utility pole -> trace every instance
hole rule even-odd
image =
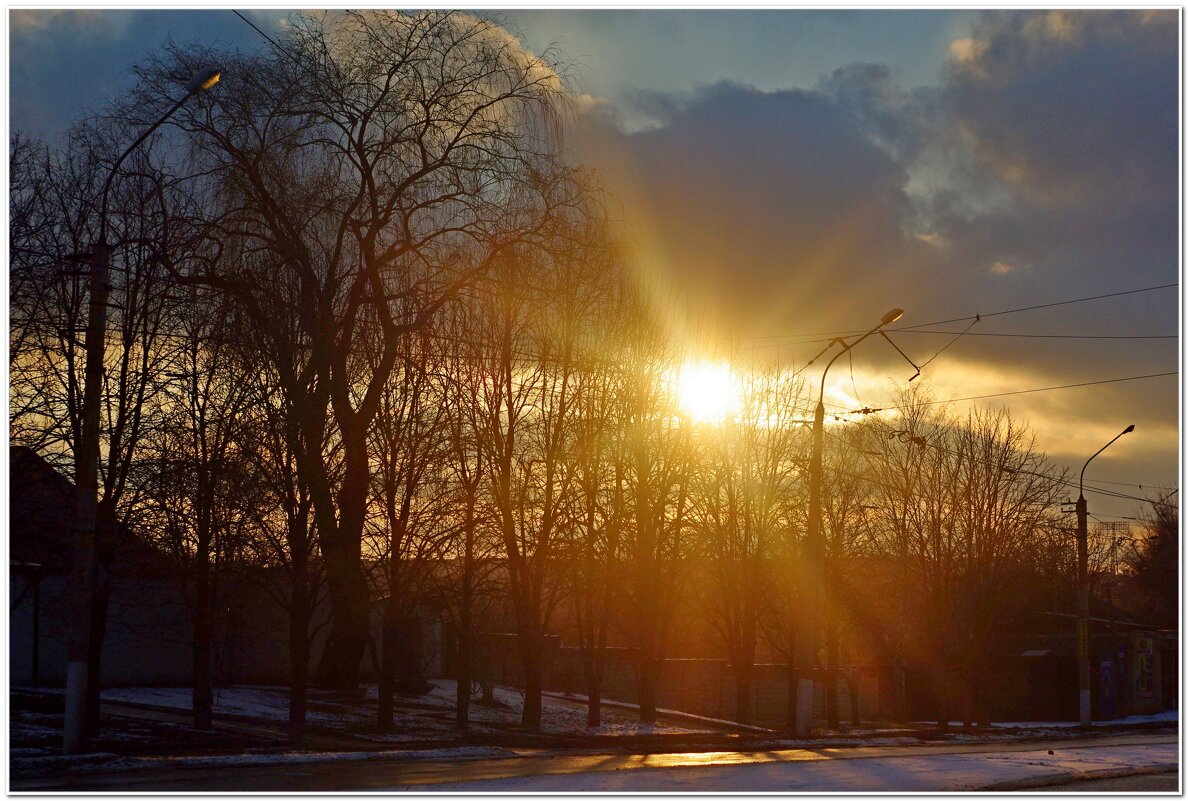
[[[76,450],[77,518],[75,522],[76,538],[72,578],[72,617],[67,659],[65,715],[63,730],[63,755],[80,754],[84,745],[92,609],[94,601],[98,494],[99,428],[109,284],[108,279],[111,249],[107,239],[107,212],[109,191],[120,166],[126,158],[193,95],[210,89],[220,80],[221,71],[213,68],[199,71],[188,81],[186,94],[148,128],[117,158],[103,185],[100,207],[98,236],[92,247],[83,403],[83,424]]]
[[[1077,528],[1077,614],[1076,643],[1078,670],[1078,694],[1079,722],[1082,727],[1088,727],[1091,721],[1091,689],[1089,653],[1089,599],[1088,576],[1087,513],[1087,502],[1082,493],[1076,502]]]
[[[1077,617],[1076,640],[1078,671],[1079,722],[1081,727],[1088,727],[1091,722],[1091,684],[1089,652],[1090,648],[1087,522],[1087,503],[1083,493],[1083,479],[1085,470],[1093,459],[1122,436],[1135,430],[1132,423],[1086,461],[1080,474],[1079,496],[1076,504],[1077,524]]]
[[[67,755],[79,753],[83,747],[89,648],[95,576],[95,549],[97,510],[100,406],[104,355],[110,249],[102,233],[92,250],[89,290],[89,311],[85,346],[86,350],[81,440],[76,457],[75,481],[77,490],[76,547],[73,563],[73,602],[67,666],[63,753]]]
[[[823,428],[824,412],[823,395],[826,377],[831,366],[840,356],[903,315],[903,310],[896,308],[887,312],[876,326],[850,344],[841,338],[835,339],[810,361],[806,367],[836,344],[843,348],[827,364],[822,374],[819,398],[815,411],[812,433],[812,449],[810,462],[808,522],[803,553],[806,581],[804,611],[805,629],[797,633],[796,642],[797,677],[795,737],[810,737],[814,695],[814,685],[811,672],[819,649],[819,636],[824,578],[824,541],[821,530],[821,498],[823,474]]]

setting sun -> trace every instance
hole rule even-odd
[[[740,405],[740,393],[737,379],[727,363],[698,360],[686,362],[681,368],[677,377],[677,400],[682,412],[696,422],[719,423],[737,411]]]

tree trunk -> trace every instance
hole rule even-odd
[[[471,645],[468,625],[460,627],[457,657],[458,661],[456,678],[457,682],[456,693],[455,727],[460,730],[467,730],[469,725],[469,712],[471,681]]]
[[[902,658],[896,655],[893,661],[892,679],[894,684],[894,709],[895,719],[899,722],[907,721],[906,674]]]
[[[797,722],[798,706],[798,685],[799,677],[795,662],[791,655],[795,649],[791,648],[787,668],[786,728],[789,735],[795,735]]]
[[[476,490],[467,485],[467,502],[464,520],[464,559],[459,616],[458,647],[457,651],[458,663],[456,695],[455,727],[463,731],[468,729],[472,674],[473,638],[473,614],[475,574],[474,544],[475,530],[474,509],[476,501]]]
[[[193,678],[192,705],[193,723],[196,728],[210,730],[213,724],[213,693],[211,679],[211,645],[213,637],[213,604],[210,565],[210,542],[208,533],[200,533],[196,556],[194,625],[193,632]]]
[[[942,664],[939,669],[936,687],[937,715],[937,728],[944,733],[948,730],[951,715],[952,691],[951,669],[948,665]]]
[[[524,704],[522,718],[522,727],[530,732],[540,732],[542,717],[543,659],[541,638],[538,631],[532,630],[527,637],[521,637],[520,649],[521,661],[524,673]]]
[[[394,616],[395,610],[389,605],[382,629],[381,663],[378,685],[377,727],[380,732],[388,733],[394,730],[394,696],[399,632]]]
[[[358,562],[336,544],[328,549],[323,544],[326,572],[326,584],[333,603],[333,623],[314,679],[319,686],[351,690],[357,686],[359,668],[368,641],[369,603],[366,579]]]
[[[838,629],[833,615],[830,611],[825,631],[826,639],[826,707],[828,728],[835,731],[840,729],[840,721],[838,671],[840,659]]]
[[[974,679],[970,665],[966,665],[962,671],[962,714],[963,728],[967,731],[972,731],[975,715],[975,696]]]
[[[294,745],[301,745],[304,736],[306,715],[309,651],[309,620],[311,615],[308,580],[304,554],[294,553],[294,579],[290,604],[290,622],[289,640],[290,674],[289,741]]]
[[[860,698],[859,695],[859,683],[857,675],[847,675],[846,680],[846,685],[848,690],[849,700],[850,723],[852,728],[858,728],[861,724]]]
[[[583,670],[587,700],[587,726],[591,728],[599,728],[601,724],[601,690],[605,669],[605,651],[606,633],[604,624],[600,626],[596,636],[597,642],[591,647],[587,646],[582,649]]]
[[[365,436],[358,434],[348,436],[344,430],[345,469],[338,498],[339,519],[336,526],[327,522],[329,515],[319,512],[319,534],[326,568],[326,583],[333,603],[334,615],[332,626],[316,675],[319,686],[342,689],[353,689],[357,686],[359,669],[369,638],[369,591],[361,563],[361,544],[366,507],[369,473]]]
[[[741,723],[748,724],[753,723],[753,705],[752,701],[753,679],[753,665],[743,660],[738,660],[734,667],[736,698],[735,705],[735,720]]]
[[[601,725],[601,675],[589,675],[587,679],[587,726],[591,728],[599,728]]]
[[[645,658],[640,661],[638,672],[639,722],[646,724],[654,724],[656,720],[657,687],[659,678],[657,659]]]

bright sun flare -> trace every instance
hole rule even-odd
[[[677,375],[677,401],[682,411],[695,422],[712,423],[721,422],[736,412],[740,405],[740,393],[737,379],[726,363],[699,360],[685,362]]]

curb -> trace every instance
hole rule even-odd
[[[1001,792],[1059,786],[1076,782],[1144,775],[1149,775],[1178,772],[1179,764],[1170,764],[1136,768],[1112,768],[1080,772],[1063,772],[1044,777],[1038,777],[1000,782],[973,788],[977,792]]]

